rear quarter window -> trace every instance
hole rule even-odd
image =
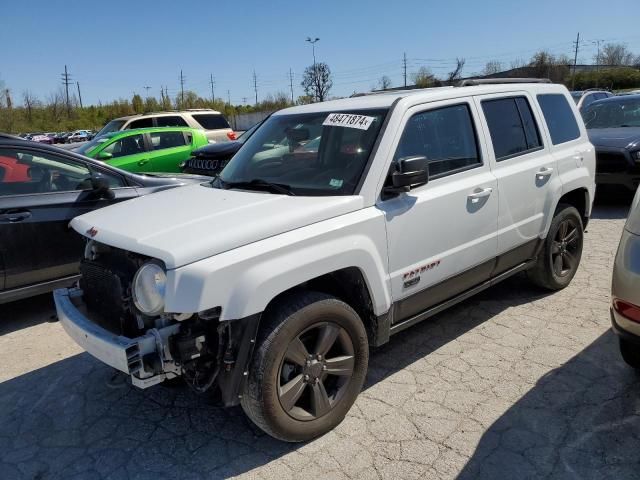
[[[207,130],[225,129],[229,129],[231,127],[226,120],[222,115],[216,114],[193,114],[192,116],[195,121],[203,128]]]
[[[570,106],[564,94],[538,94],[537,99],[543,113],[544,118],[549,130],[551,138],[553,144],[556,145],[574,140],[580,137],[580,130],[573,111]]]

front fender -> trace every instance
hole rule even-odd
[[[168,272],[166,299],[166,312],[198,312],[216,307],[222,307],[221,320],[234,320],[262,312],[275,296],[297,285],[334,271],[349,267],[356,267],[361,271],[368,287],[375,315],[381,315],[390,308],[391,300],[386,249],[386,234],[384,217],[374,206],[256,242]]]

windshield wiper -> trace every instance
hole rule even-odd
[[[278,193],[294,196],[296,196],[289,185],[269,182],[265,180],[256,178],[249,181],[230,182],[226,182],[219,178],[224,188],[229,189],[237,188],[244,189],[254,189],[258,190],[265,189]]]

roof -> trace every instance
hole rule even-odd
[[[151,127],[132,129],[121,130],[117,131],[109,132],[96,138],[111,138],[117,136],[128,136],[136,134],[161,132],[174,131],[182,132],[185,131],[190,132],[203,130],[189,127],[177,127]]]
[[[135,118],[139,118],[155,116],[168,116],[183,113],[205,113],[216,114],[221,115],[221,112],[211,109],[188,109],[184,110],[172,110],[156,112],[150,112],[137,114],[115,118],[112,120],[127,120]]]
[[[483,94],[517,92],[526,90],[538,92],[542,91],[567,93],[566,87],[560,84],[544,83],[497,83],[486,85],[477,85],[461,87],[442,87],[395,91],[388,91],[372,94],[292,107],[278,111],[274,115],[311,113],[316,112],[338,112],[348,110],[358,110],[384,108],[388,108],[398,100],[406,100],[411,105],[449,99]]]

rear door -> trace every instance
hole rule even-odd
[[[499,193],[498,238],[498,260],[494,274],[498,275],[535,256],[540,240],[543,235],[546,221],[552,215],[555,204],[554,194],[560,191],[557,164],[544,142],[540,127],[541,123],[537,109],[532,108],[533,100],[527,92],[511,92],[507,95],[497,94],[475,97],[476,104],[484,118],[483,127],[489,144],[490,158],[497,181]]]
[[[402,122],[401,133],[391,165],[403,157],[422,155],[429,159],[430,180],[427,184],[413,189],[409,192],[379,202],[377,207],[384,212],[387,223],[389,262],[393,300],[395,305],[394,322],[398,322],[412,317],[489,279],[495,262],[498,206],[497,182],[491,171],[479,125],[478,114],[471,98],[464,98],[413,107],[407,111]]]
[[[33,285],[76,275],[78,263],[83,254],[84,238],[68,227],[69,221],[76,216],[113,203],[137,196],[136,188],[126,186],[126,180],[118,175],[63,156],[21,147],[0,149],[0,156],[15,158],[20,164],[29,166],[29,176],[18,181],[0,183],[0,253],[4,263],[5,279],[4,289],[9,290]],[[110,185],[116,197],[113,201],[96,198],[91,190],[91,177],[103,177]]]
[[[148,142],[151,150],[150,154],[151,166],[147,171],[162,172],[180,172],[179,166],[181,162],[188,159],[192,150],[192,133],[167,129],[166,131],[160,131],[148,133]]]

